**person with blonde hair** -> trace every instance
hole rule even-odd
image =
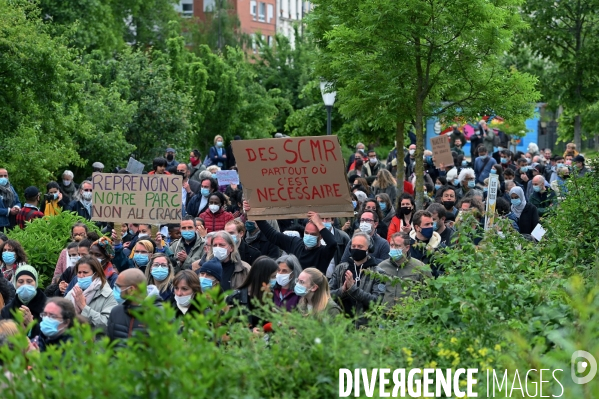
[[[222,136],[216,135],[214,139],[214,146],[210,148],[209,153],[209,158],[210,164],[206,166],[210,166],[214,165],[222,169],[227,169],[227,158],[226,151],[224,145],[224,140]]]
[[[173,264],[167,255],[160,253],[152,254],[149,264],[145,271],[146,280],[148,285],[154,285],[158,289],[160,298],[164,301],[170,300],[173,295],[173,281],[175,274]]]
[[[306,315],[311,315],[317,317],[329,316],[334,317],[340,315],[342,311],[341,307],[331,298],[330,289],[326,276],[316,268],[311,267],[303,270],[300,274],[295,283],[294,290],[296,294],[301,297],[297,307],[300,312]]]
[[[389,171],[385,169],[382,169],[378,172],[376,180],[372,183],[372,192],[375,196],[378,194],[384,193],[388,195],[392,204],[396,203],[398,193],[396,180]]]

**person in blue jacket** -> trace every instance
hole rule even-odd
[[[210,166],[215,165],[223,169],[227,169],[227,162],[228,160],[225,147],[224,146],[224,140],[222,136],[216,135],[214,139],[214,146],[210,148],[209,152],[209,156],[210,164],[205,166]]]
[[[9,181],[7,169],[3,168],[0,171],[0,230],[14,227],[16,220],[15,218],[21,207],[19,197],[14,188]]]

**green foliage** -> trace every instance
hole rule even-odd
[[[88,221],[72,212],[61,212],[59,215],[35,219],[25,225],[25,229],[21,229],[17,226],[6,235],[11,239],[16,240],[21,243],[27,255],[29,264],[35,267],[39,274],[40,278],[39,283],[42,287],[50,282],[53,276],[55,267],[62,250],[65,249],[71,237],[71,228],[75,223],[80,222],[85,223],[90,231],[100,232],[94,223]]]

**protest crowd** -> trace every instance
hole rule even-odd
[[[231,309],[243,309],[246,316],[240,321],[258,335],[271,331],[270,322],[251,313],[255,306],[266,305],[274,312],[296,312],[332,323],[339,317],[352,318],[357,327],[368,325],[367,310],[379,305],[391,308],[404,298],[418,293],[390,280],[408,280],[414,284],[425,284],[431,279],[443,279],[444,267],[436,262],[436,255],[459,240],[470,239],[476,244],[482,239],[490,177],[497,176],[499,183],[496,201],[496,218],[510,221],[511,231],[502,234],[519,234],[531,241],[538,240],[533,231],[568,193],[567,182],[572,175],[583,176],[588,172],[584,158],[571,143],[563,155],[530,144],[525,153],[509,151],[509,144],[497,139],[497,134],[482,121],[470,141],[472,148],[468,158],[462,149],[467,140],[456,126],[449,138],[454,164],[436,164],[432,151],[424,150],[424,201],[420,210],[415,203],[415,144],[395,148],[387,155],[359,143],[345,165],[354,216],[328,217],[317,210],[308,212],[304,218],[253,220],[249,214],[253,208],[244,195],[243,183],[220,185],[218,172],[238,169],[232,148],[218,135],[204,160],[198,149],[190,152],[188,161],[178,161],[176,150],[167,147],[164,157],[155,158],[148,175],[181,175],[181,221],[158,227],[133,221],[117,224],[96,222],[100,235],[81,222],[72,224],[70,242],[59,255],[52,279],[42,290],[36,265],[30,263],[22,244],[0,233],[1,270],[0,279],[0,336],[19,332],[18,325],[28,334],[31,351],[40,351],[73,339],[68,330],[77,322],[88,324],[113,340],[125,340],[137,333],[144,334],[144,325],[136,320],[134,310],[147,305],[150,297],[152,306],[171,306],[182,321],[198,313],[197,297],[216,292],[227,293],[226,301]],[[91,222],[93,215],[93,179],[65,171],[58,180],[47,183],[45,191],[31,185],[20,194],[11,186],[9,170],[0,169],[0,228],[7,232],[16,227],[26,229],[31,221],[70,211]],[[474,236],[460,237],[454,228],[467,214],[477,219]],[[397,168],[404,167],[403,193],[398,193]],[[104,165],[93,162],[93,172],[104,172]],[[131,174],[127,169],[118,169],[115,174]]]

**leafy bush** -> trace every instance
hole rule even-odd
[[[28,263],[35,267],[40,276],[40,286],[44,286],[46,282],[51,281],[57,261],[61,252],[67,245],[71,237],[71,228],[75,223],[80,222],[85,223],[90,231],[100,232],[95,224],[82,218],[73,212],[61,212],[59,215],[40,218],[27,223],[24,230],[17,226],[6,235],[11,239],[19,241],[22,245],[28,257]]]

